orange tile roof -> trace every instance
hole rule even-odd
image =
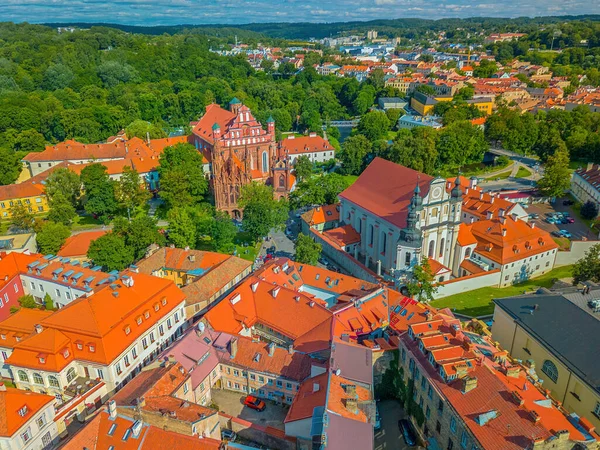
[[[307,136],[288,138],[282,140],[279,144],[279,148],[282,155],[289,155],[328,151],[335,151],[334,147],[329,142],[319,135]]]
[[[0,436],[7,437],[11,437],[23,426],[31,420],[39,412],[44,408],[56,400],[53,396],[11,388],[4,388],[4,390],[0,390]],[[26,412],[22,415],[18,412],[24,407]]]
[[[31,180],[28,180],[22,183],[5,185],[0,186],[0,201],[16,199],[20,199],[40,196],[44,194],[44,190],[43,185]]]
[[[477,244],[477,240],[471,231],[471,225],[463,223],[461,223],[459,227],[459,231],[457,240],[459,245],[464,247],[470,245]]]
[[[142,274],[126,273],[134,280],[134,285],[130,287],[125,286],[122,280],[114,281],[110,288],[105,287],[89,297],[82,297],[72,302],[40,322],[44,331],[16,344],[8,362],[12,365],[31,368],[59,370],[65,367],[70,361],[80,359],[109,365],[130,345],[184,301],[184,293],[171,281]],[[40,353],[48,352],[45,363],[40,361]],[[64,353],[59,347],[64,342],[68,353]],[[141,325],[136,324],[138,317],[142,319]],[[162,305],[162,299],[166,299],[166,305]],[[49,340],[51,346],[42,341]],[[93,352],[88,344],[93,344]],[[130,330],[129,334],[125,331],[126,327]],[[144,318],[147,312],[148,319]]]
[[[292,404],[289,409],[284,422],[287,423],[312,417],[314,408],[320,406],[325,406],[327,399],[328,383],[329,379],[329,375],[326,371],[325,373],[309,378],[301,384]]]
[[[357,296],[356,303],[360,304],[360,308],[355,307],[355,302],[349,302],[348,305],[339,309],[334,309],[335,318],[334,327],[334,336],[339,337],[343,335],[347,335],[353,340],[357,339],[360,335],[366,335],[380,328],[384,328],[389,322],[388,302],[386,291],[382,288],[371,293],[361,293],[363,297]],[[349,295],[344,296],[345,300]]]
[[[428,258],[429,265],[431,270],[432,275],[437,275],[441,273],[445,273],[450,272],[450,269],[441,263],[434,259],[430,258]]]
[[[330,239],[338,244],[340,248],[349,245],[355,244],[360,242],[361,238],[360,234],[350,225],[345,225],[340,227],[325,231],[322,233]]]
[[[478,186],[476,189],[466,189],[463,198],[463,204],[462,211],[470,214],[481,219],[486,219],[488,211],[492,213],[494,217],[498,216],[500,209],[504,210],[505,215],[510,214],[510,211],[514,208],[515,204],[490,193],[483,193]]]
[[[340,205],[339,203],[331,205],[325,205],[316,207],[302,214],[302,219],[311,226],[339,220]]]
[[[193,127],[192,132],[210,143],[214,142],[213,130],[212,128],[214,124],[219,124],[222,135],[236,117],[235,114],[222,108],[216,104],[211,104],[206,107],[206,112]]]
[[[53,312],[44,310],[23,308],[11,315],[0,323],[0,347],[13,348],[19,342],[30,336],[34,333],[36,324],[40,324],[43,320],[53,314]]]
[[[69,237],[65,242],[57,254],[58,256],[65,257],[80,257],[86,255],[91,242],[106,234],[107,230],[101,230],[99,231],[91,231],[75,234]]]
[[[558,244],[553,240],[549,233],[535,226],[535,222],[530,224],[521,220],[506,216],[499,218],[474,222],[471,226],[471,230],[478,242],[476,252],[489,259],[500,264],[505,264],[527,258],[534,255],[550,251],[558,248]]]
[[[329,390],[327,400],[327,409],[337,415],[362,422],[368,422],[368,418],[364,411],[359,408],[356,414],[349,410],[345,402],[346,399],[351,398],[355,399],[359,402],[369,401],[373,400],[370,390],[343,377],[332,374],[330,376]],[[347,393],[345,389],[346,385],[355,385],[356,395],[352,396]]]
[[[485,270],[473,262],[468,259],[466,259],[461,262],[460,267],[461,268],[465,269],[467,271],[471,274],[477,274],[485,272]]]
[[[109,448],[116,450],[170,450],[181,448],[188,450],[217,450],[221,448],[221,441],[209,438],[200,439],[196,436],[189,436],[165,430],[151,425],[143,424],[139,436],[135,437],[131,431],[135,420],[118,414],[113,420],[106,411],[101,411],[63,446],[63,450],[80,450],[84,448],[91,450],[105,450]],[[123,440],[126,430],[131,430],[127,440]],[[114,425],[113,434],[109,435],[109,431]]]

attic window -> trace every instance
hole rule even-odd
[[[45,364],[45,357],[40,356],[39,359],[40,364]]]
[[[93,352],[91,353],[95,352],[95,345],[91,344],[89,344],[88,347],[90,352]]]
[[[150,315],[150,313],[147,309],[144,313],[144,315],[145,319],[149,319]]]
[[[25,404],[23,407],[18,410],[18,412],[19,416],[24,417],[27,415],[28,411],[28,408]]]
[[[139,325],[143,324],[142,323],[142,316],[138,316],[136,319],[136,323]]]
[[[167,303],[167,299],[165,298],[163,298],[161,302],[161,303],[164,307]]]
[[[125,334],[128,335],[130,334],[131,330],[129,325],[127,325],[124,329]]]
[[[154,310],[158,312],[160,308],[160,307],[158,303],[157,302],[154,306]]]
[[[76,345],[78,350],[82,350],[83,348],[83,344],[81,342],[77,342]]]
[[[68,349],[64,349],[63,354],[64,358],[67,359],[70,355],[70,353]]]
[[[6,340],[6,335],[5,334],[1,334],[0,337],[2,340]]]

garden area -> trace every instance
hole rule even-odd
[[[555,269],[539,277],[511,286],[503,288],[491,287],[486,287],[463,293],[457,294],[432,301],[431,305],[437,308],[449,308],[456,313],[473,317],[492,314],[494,310],[493,299],[514,296],[532,292],[542,287],[549,288],[559,279],[568,278],[572,276],[572,270],[573,266],[564,266]]]

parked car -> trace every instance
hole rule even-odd
[[[539,215],[535,213],[531,213],[528,215],[530,219],[538,219],[539,217]]]
[[[559,230],[558,232],[557,230],[556,232],[556,230],[551,232],[551,235],[557,237],[562,237],[562,235]]]
[[[270,246],[272,247],[267,248],[266,252],[268,253],[266,254],[274,254],[276,250],[276,247],[274,246]]]
[[[547,217],[545,221],[550,224],[554,224],[556,222],[555,218],[551,217]]]
[[[573,223],[575,222],[574,218],[570,217],[566,217],[567,224],[568,223]]]
[[[231,430],[227,429],[223,429],[221,432],[222,441],[223,440],[225,440],[231,442],[235,442],[236,438],[237,438],[237,434]]]
[[[562,229],[564,230],[560,230],[561,235],[566,238],[572,238],[572,234],[566,230]]]
[[[265,402],[255,396],[249,395],[244,399],[244,405],[252,409],[256,410],[260,412],[265,410],[266,406]]]
[[[563,201],[563,205],[568,206],[574,205],[575,202],[573,200],[569,199]]]
[[[381,422],[380,415],[378,407],[376,407],[376,411],[375,420],[374,430],[378,431],[381,427]]]
[[[398,421],[399,429],[403,437],[405,442],[407,446],[412,446],[416,445],[416,434],[411,423],[407,419],[402,419]]]

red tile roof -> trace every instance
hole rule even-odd
[[[291,137],[282,140],[279,144],[280,151],[282,156],[309,153],[328,151],[335,151],[334,147],[329,142],[319,135],[313,136]]]
[[[312,417],[314,408],[320,406],[325,406],[327,397],[329,375],[326,371],[325,373],[309,378],[302,383],[287,414],[284,422],[287,423]]]
[[[325,231],[322,233],[325,235],[331,240],[338,244],[339,247],[346,247],[344,246],[355,244],[360,242],[361,238],[360,234],[350,225],[345,225],[340,227]]]
[[[429,182],[434,178],[408,168],[380,158],[376,157],[354,183],[349,188],[342,192],[339,196],[361,207],[400,228],[405,228],[408,209],[417,181],[420,181],[421,195],[425,196],[429,189]]]
[[[339,220],[339,213],[340,207],[339,202],[338,204],[318,206],[302,214],[302,219],[310,226],[322,224]]]

